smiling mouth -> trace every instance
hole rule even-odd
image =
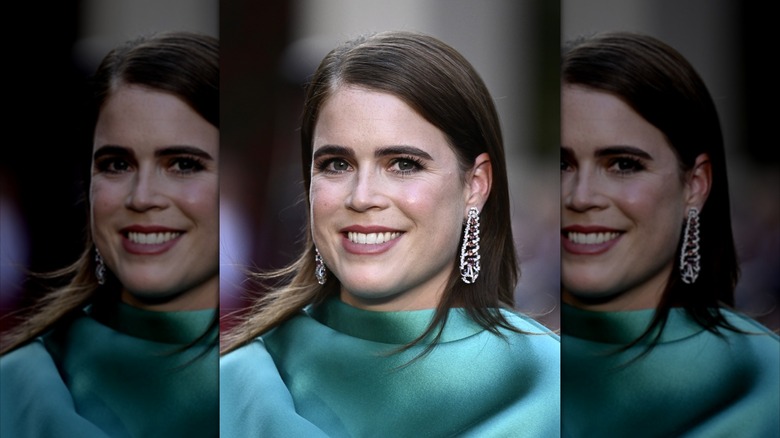
[[[150,245],[166,243],[178,237],[183,233],[179,232],[157,232],[151,233],[129,232],[125,236],[133,243]]]
[[[621,234],[617,232],[601,232],[593,233],[571,232],[566,232],[566,237],[572,242],[578,244],[601,244],[617,238]]]
[[[399,237],[403,233],[397,232],[369,233],[347,232],[347,237],[349,241],[353,243],[369,245],[382,244]]]

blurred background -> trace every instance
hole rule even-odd
[[[637,31],[655,36],[673,47],[689,60],[707,85],[719,112],[726,145],[733,226],[742,275],[736,291],[736,306],[774,330],[780,329],[780,155],[774,125],[777,113],[774,107],[776,92],[776,71],[773,60],[777,51],[775,39],[768,37],[773,26],[767,4],[763,2],[745,2],[722,0],[563,0],[561,20],[563,41],[606,30]]]
[[[559,83],[560,11],[558,2],[546,0],[493,0],[485,1],[455,0],[301,0],[285,2],[259,2],[248,0],[222,1],[221,6],[222,149],[221,200],[221,307],[224,329],[233,324],[233,317],[247,305],[246,269],[265,270],[286,266],[301,250],[305,220],[298,126],[303,97],[303,85],[327,52],[343,41],[364,33],[388,30],[412,30],[430,34],[453,46],[471,62],[486,83],[496,103],[502,123],[510,177],[513,228],[521,265],[521,277],[516,293],[517,309],[533,315],[553,329],[558,329],[559,277]]]
[[[102,58],[116,45],[142,34],[166,30],[188,30],[219,36],[219,2],[214,0],[59,0],[42,6],[36,2],[11,2],[4,13],[5,19],[20,23],[22,31],[13,31],[14,35],[5,47],[6,113],[4,124],[8,129],[0,167],[0,330],[15,324],[14,310],[29,304],[44,291],[37,281],[25,281],[27,272],[47,272],[64,267],[75,261],[83,250],[87,213],[85,199],[89,184],[92,142],[92,125],[87,82]]]

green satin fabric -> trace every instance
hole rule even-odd
[[[780,437],[780,338],[753,320],[722,309],[729,322],[750,335],[723,329],[723,338],[705,330],[689,318],[683,309],[672,309],[658,345],[641,357],[647,343],[619,353],[619,348],[636,339],[649,325],[655,310],[615,312],[591,312],[564,305],[562,313],[562,401],[563,435],[569,437],[629,436],[634,437]]]
[[[433,310],[394,312],[374,312],[357,309],[333,299],[291,320],[254,342],[223,357],[221,364],[221,429],[224,436],[432,437],[461,436],[490,437],[558,437],[560,432],[560,343],[558,337],[531,319],[506,312],[505,316],[517,327],[533,334],[521,334],[505,331],[505,340],[477,326],[460,308],[451,310],[441,338],[429,355],[417,357],[431,340],[399,353],[398,349],[421,334],[431,321]]]
[[[100,308],[96,308],[71,323],[0,358],[2,412],[0,435],[12,437],[84,437],[99,436],[122,437],[212,437],[218,435],[218,354],[215,342],[216,328],[194,346],[186,347],[208,329],[215,316],[215,310],[176,312],[153,312],[141,310],[121,303],[116,303]]]

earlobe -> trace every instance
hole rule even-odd
[[[490,156],[486,153],[482,153],[474,160],[474,165],[468,175],[467,186],[467,208],[474,207],[481,211],[483,206],[487,199],[492,186],[492,164],[490,160]]]
[[[701,210],[707,199],[712,186],[712,166],[708,154],[701,154],[697,157],[693,167],[688,173],[686,185],[688,190],[687,203],[688,207],[696,207]]]

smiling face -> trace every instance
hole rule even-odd
[[[463,174],[455,154],[442,132],[393,95],[347,86],[337,89],[322,107],[314,131],[310,194],[313,237],[327,267],[341,283],[341,300],[357,307],[384,310],[432,308],[436,306],[455,264],[462,224],[470,205],[481,209],[481,197],[472,193],[479,185],[472,182],[473,170]]]
[[[661,132],[615,95],[579,86],[564,86],[562,93],[562,275],[565,300],[578,306],[602,310],[653,308],[657,305],[674,264],[674,258],[687,208],[697,202],[692,186],[684,180],[677,157]]]
[[[95,130],[91,190],[92,235],[106,265],[122,284],[122,300],[138,307],[160,310],[182,310],[215,307],[218,299],[218,176],[219,132],[184,102],[174,95],[139,86],[121,85],[108,97],[101,109]]]

